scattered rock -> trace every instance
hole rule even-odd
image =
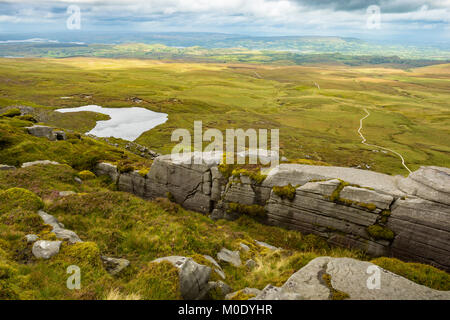
[[[59,194],[60,197],[64,197],[76,194],[74,191],[60,191]]]
[[[79,177],[75,177],[74,180],[76,182],[80,184],[84,183],[83,182]]]
[[[254,269],[257,265],[257,264],[253,259],[249,259],[245,262],[245,266],[249,269]]]
[[[14,170],[17,168],[14,166],[6,165],[2,164],[0,164],[0,170]]]
[[[25,236],[26,239],[28,243],[32,243],[36,241],[39,237],[37,235],[33,234],[29,234]]]
[[[52,231],[58,239],[65,240],[69,242],[71,244],[77,243],[82,241],[74,231],[73,233],[73,231],[61,228],[54,228]]]
[[[222,279],[226,279],[226,276],[221,267],[214,258],[208,255],[204,255],[205,260],[206,259],[214,265],[214,270]]]
[[[240,243],[240,247],[242,251],[243,250],[245,252],[251,251],[250,250],[250,248],[246,245],[242,243]]]
[[[35,242],[32,248],[32,252],[35,257],[39,259],[49,259],[55,255],[59,253],[60,248],[62,241],[50,241],[40,240]]]
[[[261,246],[269,249],[274,251],[277,250],[282,249],[260,241],[256,240],[255,239],[255,243],[259,246]]]
[[[64,229],[64,225],[60,223],[59,222],[55,217],[41,210],[38,213],[44,221],[44,223],[49,225],[53,227],[52,231],[58,239],[65,240],[66,240],[71,244],[77,243],[82,241],[75,232],[74,232],[70,230]]]
[[[106,270],[112,275],[116,275],[126,268],[130,265],[130,261],[127,260],[122,258],[114,258],[105,256],[101,256],[101,258]]]
[[[55,140],[61,141],[62,140],[67,140],[67,137],[65,132],[63,131],[54,131],[53,134],[55,138]]]
[[[46,126],[39,125],[35,125],[31,127],[26,127],[28,133],[36,137],[44,137],[52,141],[56,140],[56,138],[54,134],[53,133],[53,128]]]
[[[238,251],[232,251],[225,248],[222,248],[220,252],[217,255],[217,257],[219,261],[223,261],[231,264],[236,267],[242,266],[241,265],[242,263],[241,262],[240,255]]]
[[[218,298],[222,299],[228,294],[232,292],[232,290],[230,286],[225,283],[221,281],[218,281],[214,282],[209,282],[210,291],[215,289],[217,296],[218,294]]]
[[[23,163],[21,167],[24,168],[30,167],[36,165],[60,165],[60,163],[54,161],[46,160],[38,160],[40,161],[36,161]]]
[[[165,257],[154,260],[153,262],[158,263],[166,260],[179,269],[180,292],[184,300],[202,299],[206,295],[210,288],[208,283],[211,272],[211,268],[197,263],[191,258],[179,256],[168,256],[170,257]]]

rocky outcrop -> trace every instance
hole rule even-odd
[[[315,259],[294,274],[280,288],[270,285],[263,289],[254,299],[259,300],[327,300],[335,298],[357,300],[450,300],[450,291],[438,291],[415,283],[400,276],[394,274],[370,263],[348,258],[339,258],[321,257]],[[379,279],[374,278],[379,275]]]
[[[36,137],[43,137],[48,139],[51,141],[62,140],[66,140],[66,133],[63,131],[58,130],[54,130],[54,128],[46,126],[38,125],[34,125],[31,127],[26,127],[28,133]]]
[[[406,178],[399,177],[398,182],[399,189],[406,193],[420,198],[447,205],[450,205],[450,168],[445,168],[432,166],[430,167],[422,167],[418,170],[412,173]]]
[[[413,197],[408,197],[404,199],[398,199],[392,207],[392,212],[387,223],[387,227],[395,233],[395,239],[390,247],[392,255],[403,259],[432,264],[443,269],[450,270],[450,225],[449,221],[450,213],[450,207],[444,204]]]
[[[446,270],[450,270],[450,196],[450,169],[435,167],[422,167],[407,178],[351,168],[282,164],[272,170],[263,181],[256,181],[244,172],[226,179],[218,168],[222,156],[214,153],[193,153],[184,159],[173,160],[170,155],[157,157],[145,178],[136,172],[120,174],[114,165],[102,163],[97,166],[96,173],[109,175],[118,185],[119,190],[131,192],[144,198],[168,197],[188,209],[208,214],[214,219],[234,219],[247,212],[265,223],[324,237],[330,244],[361,249],[373,256],[392,256],[414,261],[425,262]],[[272,191],[274,187],[289,186],[295,190],[290,198]]]
[[[179,274],[180,292],[182,297],[187,300],[202,299],[207,294],[210,289],[209,280],[211,272],[211,268],[197,263],[191,258],[176,256],[168,256],[170,257],[165,257],[154,260],[153,262],[158,263],[166,261],[170,263],[178,269]]]

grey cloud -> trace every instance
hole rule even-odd
[[[351,11],[364,10],[371,5],[378,5],[384,13],[404,13],[416,11],[425,5],[430,9],[443,8],[449,8],[449,2],[444,0],[340,0],[316,0],[312,1],[304,0],[290,0],[304,7],[314,9],[330,9],[334,11]]]

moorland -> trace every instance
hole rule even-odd
[[[279,65],[248,63],[224,63],[139,59],[110,59],[89,57],[59,59],[42,58],[0,59],[0,106],[28,105],[45,114],[45,122],[51,125],[85,133],[95,126],[95,121],[105,119],[104,115],[86,112],[78,114],[60,114],[51,111],[55,109],[93,104],[105,107],[124,107],[137,106],[169,114],[169,121],[143,134],[135,141],[161,153],[168,153],[176,143],[170,141],[172,130],[179,128],[192,129],[194,120],[202,120],[204,128],[216,128],[222,130],[229,128],[280,128],[280,153],[292,162],[320,162],[338,166],[359,167],[390,174],[408,174],[397,155],[361,144],[361,139],[358,133],[359,120],[366,115],[364,108],[371,113],[364,121],[363,133],[369,143],[391,149],[403,155],[408,166],[413,171],[423,165],[447,166],[450,149],[449,112],[449,84],[450,64],[441,64],[407,69],[389,65],[348,66],[344,65]]]

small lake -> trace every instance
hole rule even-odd
[[[127,108],[106,108],[96,105],[81,106],[83,107],[56,109],[57,112],[65,113],[87,111],[104,114],[110,116],[111,119],[102,121],[97,121],[97,126],[87,133],[100,137],[112,137],[119,138],[130,141],[134,141],[143,133],[161,124],[165,123],[168,119],[168,115],[164,113],[157,113],[144,108],[135,107]]]

